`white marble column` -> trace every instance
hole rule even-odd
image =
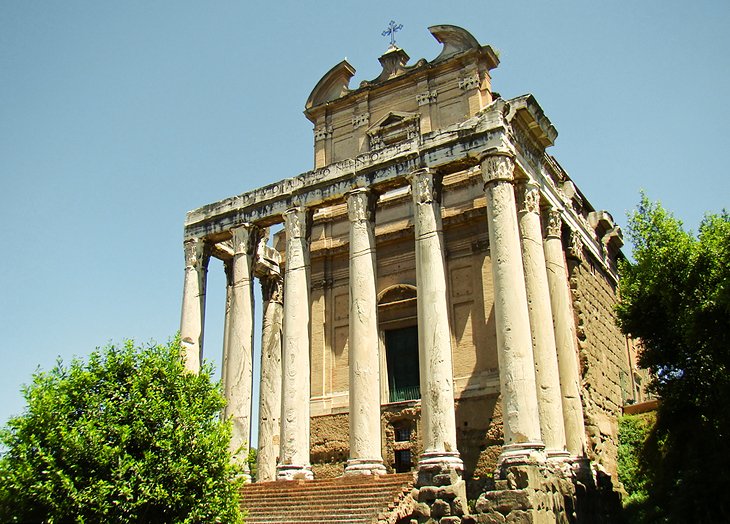
[[[257,458],[257,482],[264,482],[276,480],[276,466],[280,451],[280,429],[282,369],[281,353],[282,345],[283,297],[283,283],[280,275],[269,275],[261,279],[263,303],[261,366],[259,409],[259,428]]]
[[[513,186],[514,160],[506,154],[494,154],[483,157],[481,164],[486,193],[490,250],[494,290],[494,308],[496,324],[500,381],[503,411],[504,445],[499,462],[522,461],[535,452],[544,449],[540,433],[534,363],[523,268]]]
[[[548,217],[547,231],[544,247],[557,351],[567,449],[570,454],[580,458],[585,457],[586,449],[586,437],[581,396],[581,383],[576,342],[575,323],[572,308],[572,303],[561,236],[562,222],[559,210],[551,210]]]
[[[540,189],[532,183],[521,183],[516,186],[519,222],[529,319],[531,329],[539,416],[541,433],[548,457],[567,457],[558,366],[550,300],[550,294],[547,277],[540,219]]]
[[[348,217],[350,222],[349,249],[349,333],[348,343],[349,363],[349,432],[350,456],[345,470],[345,474],[385,474],[386,470],[383,464],[381,446],[379,351],[377,307],[374,219],[374,199],[370,190],[361,187],[347,194]]]
[[[233,250],[232,268],[232,284],[230,290],[230,305],[228,329],[226,340],[226,354],[224,360],[223,385],[224,396],[227,402],[223,415],[232,422],[232,434],[229,446],[234,462],[244,466],[244,471],[249,470],[246,462],[250,440],[253,372],[252,366],[253,350],[253,320],[254,308],[252,278],[253,254],[257,239],[257,228],[250,224],[244,224],[231,229]]]
[[[451,336],[446,284],[445,253],[442,228],[440,199],[441,177],[429,169],[420,169],[410,175],[415,231],[415,255],[416,261],[418,332],[420,375],[422,436],[424,451],[419,460],[419,472],[428,473],[446,469],[463,472],[463,463],[457,450],[454,405]]]
[[[308,222],[309,218],[307,210],[301,206],[286,210],[284,214],[286,241],[286,255],[284,285],[282,364],[282,373],[281,457],[277,469],[277,478],[281,480],[308,479],[313,478],[309,456],[310,434],[310,315],[310,271]]]
[[[185,356],[185,365],[187,370],[195,373],[199,372],[202,360],[205,305],[205,292],[208,261],[209,255],[206,248],[204,240],[195,238],[184,241],[185,261],[185,271],[180,333],[182,346]]]

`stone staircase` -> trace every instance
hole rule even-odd
[[[412,473],[377,476],[352,476],[329,479],[284,481],[248,484],[242,488],[242,508],[247,510],[246,524],[294,524],[298,523],[345,524],[393,524],[411,512],[414,503],[410,493],[415,480]]]

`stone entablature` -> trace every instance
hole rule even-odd
[[[514,156],[518,178],[531,178],[539,187],[544,206],[560,210],[562,221],[569,230],[579,235],[583,246],[608,272],[617,281],[616,268],[605,257],[603,238],[599,239],[587,218],[577,212],[560,187],[570,180],[553,158],[542,151],[540,161],[527,152],[530,148],[524,144],[528,136],[537,142],[555,138],[557,134],[532,95],[528,95],[511,100],[497,100],[479,114],[458,125],[366,153],[236,196],[225,199],[189,212],[185,222],[185,239],[199,238],[214,244],[230,239],[230,230],[238,224],[249,222],[265,227],[281,222],[283,213],[295,203],[313,210],[343,202],[347,192],[356,187],[369,187],[381,193],[394,188],[408,186],[405,178],[409,172],[424,166],[445,175],[478,166],[480,154],[491,150],[508,152]],[[580,198],[587,213],[592,211],[584,198]],[[516,133],[527,120],[526,130]]]

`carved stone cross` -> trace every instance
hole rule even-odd
[[[382,32],[382,36],[390,36],[390,47],[395,47],[395,33],[403,28],[403,24],[398,24],[393,20],[391,20],[386,30]]]

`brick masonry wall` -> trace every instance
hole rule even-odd
[[[460,399],[455,402],[458,447],[465,465],[465,478],[482,482],[493,474],[503,441],[501,404],[497,394]],[[348,416],[346,413],[311,417],[311,460],[316,479],[342,476],[349,454],[349,437]],[[420,403],[409,402],[392,404],[383,407],[381,417],[384,462],[389,473],[394,473],[395,451],[401,449],[411,450],[414,469],[423,449],[420,434]],[[395,427],[411,427],[410,441],[396,442]]]
[[[569,260],[569,274],[572,293],[582,379],[582,398],[590,458],[605,468],[612,476],[616,476],[618,418],[625,400],[632,397],[626,341],[615,322],[614,307],[618,299],[616,287],[599,266],[586,258],[582,261]]]

